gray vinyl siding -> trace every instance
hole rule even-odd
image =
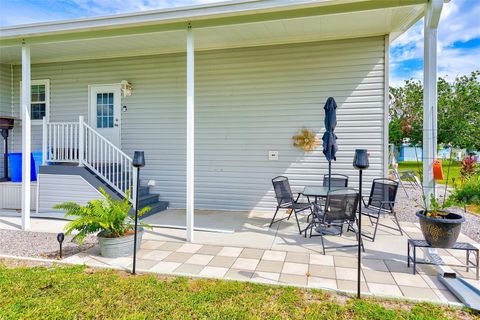
[[[81,176],[75,175],[45,174],[40,174],[39,181],[40,185],[38,197],[38,212],[41,213],[53,211],[53,206],[60,203],[68,201],[74,201],[84,206],[89,200],[104,198],[101,194],[86,181]]]
[[[20,210],[21,208],[22,191],[22,187],[21,183],[8,182],[0,183],[0,209],[11,209]],[[33,207],[36,204],[37,198],[37,183],[32,181],[31,185],[31,189],[30,200]]]
[[[323,133],[323,106],[328,96],[334,96],[338,105],[337,130],[339,149],[336,162],[332,164],[333,172],[351,175],[352,186],[356,185],[358,174],[351,165],[355,148],[367,148],[370,153],[371,168],[364,173],[367,180],[383,176],[384,132],[384,71],[384,36],[335,41],[196,52],[195,125],[195,208],[239,210],[270,210],[275,204],[270,180],[277,175],[289,176],[294,191],[301,191],[304,185],[321,184],[322,175],[327,173],[328,165],[319,147],[313,152],[307,153],[292,147],[292,137],[303,127],[316,130],[320,139]],[[154,180],[156,184],[152,191],[161,195],[161,199],[169,201],[174,209],[185,207],[186,138],[185,53],[150,56],[32,65],[32,79],[50,79],[50,121],[74,121],[81,115],[87,116],[88,85],[115,83],[125,80],[132,82],[133,94],[121,101],[129,110],[122,114],[122,148],[128,155],[137,150],[145,150],[147,164],[141,175],[142,180]],[[21,66],[15,66],[15,110],[18,110],[18,94]],[[32,129],[33,150],[40,148],[41,127]],[[269,161],[267,155],[269,150],[279,151],[279,161]],[[15,147],[20,148],[20,135],[17,129]]]
[[[12,116],[11,97],[12,97],[11,90],[11,81],[12,83],[11,74],[11,65],[7,64],[0,64],[0,116]],[[3,137],[0,136],[0,177],[3,177],[4,173],[4,167],[3,158],[4,148]]]

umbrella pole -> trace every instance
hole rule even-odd
[[[327,161],[329,162],[329,176],[328,189],[330,192],[331,186],[331,161]]]

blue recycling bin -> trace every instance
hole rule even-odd
[[[32,168],[34,165],[35,169],[35,180],[37,179],[39,172],[40,165],[42,164],[43,158],[43,153],[40,151],[33,151],[32,154],[34,162],[32,162]]]
[[[10,177],[12,182],[22,182],[22,153],[10,153],[8,154],[9,166],[9,171]],[[36,181],[36,168],[35,159],[33,154],[31,154],[31,172],[30,170],[31,177],[31,181]],[[41,162],[41,155],[40,158],[39,165]]]

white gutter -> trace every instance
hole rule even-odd
[[[387,1],[369,0],[237,0],[211,4],[160,10],[154,10],[141,12],[100,17],[48,22],[0,28],[0,42],[10,40],[8,46],[13,41],[24,38],[78,33],[92,31],[106,31],[124,28],[167,26],[171,27],[177,24],[183,24],[177,28],[183,30],[188,22],[193,25],[202,23],[207,25],[216,20],[226,19],[225,23],[233,23],[228,18],[238,18],[235,23],[246,23],[240,19],[250,17],[249,22],[259,22],[261,15],[270,14],[279,15],[281,20],[289,17],[282,17],[283,13],[303,11],[307,16],[316,10],[317,14],[328,13],[332,8],[339,7],[340,12],[350,11],[347,6],[351,5],[351,11],[359,11],[426,4],[429,0],[391,0]]]
[[[151,24],[173,23],[177,22],[194,21],[200,19],[220,18],[245,14],[251,14],[266,13],[278,11],[301,9],[313,7],[361,2],[366,0],[238,0],[236,1],[229,1],[212,4],[139,12],[98,17],[30,24],[0,28],[0,39],[6,39],[24,36],[45,35],[76,31],[82,31],[100,29],[111,29],[116,27],[135,26],[141,26]],[[405,2],[405,0],[397,0],[395,1]]]

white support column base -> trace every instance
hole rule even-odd
[[[31,95],[31,69],[30,48],[26,45],[22,45],[22,95],[21,99],[22,127],[22,189],[21,224],[23,230],[28,230],[30,227],[31,193],[31,178],[30,174],[31,170],[31,117],[30,113]]]
[[[186,238],[188,242],[194,242],[194,85],[195,87],[194,78],[194,42],[193,31],[190,24],[187,29],[187,75],[186,79],[187,97],[187,143],[186,158],[187,162],[186,179]]]

